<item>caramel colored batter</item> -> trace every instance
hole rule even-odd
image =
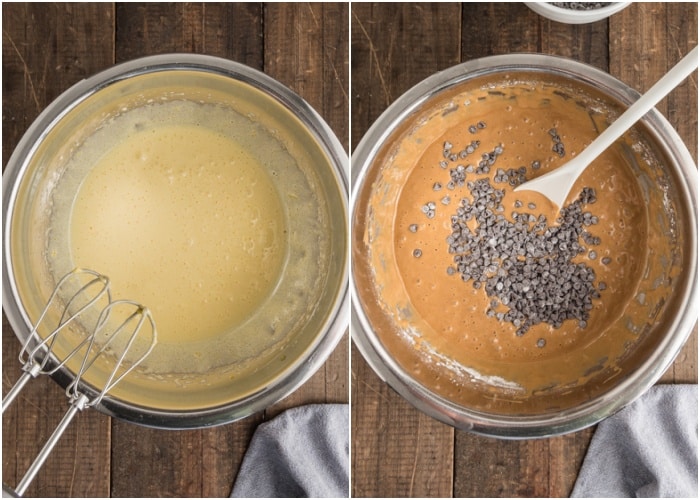
[[[397,209],[395,228],[396,261],[408,294],[418,313],[427,319],[437,334],[433,346],[460,346],[460,350],[478,352],[480,358],[502,361],[528,361],[536,358],[556,356],[569,351],[599,335],[630,299],[631,284],[638,280],[640,264],[645,258],[647,237],[644,204],[631,172],[615,150],[606,153],[579,180],[568,200],[573,202],[583,186],[598,186],[598,201],[586,208],[599,217],[599,224],[588,229],[602,240],[601,245],[589,247],[597,253],[596,260],[582,254],[575,261],[592,266],[599,281],[606,283],[605,300],[596,300],[589,324],[583,330],[571,319],[563,329],[555,330],[543,322],[520,338],[515,338],[513,325],[486,317],[489,300],[485,292],[463,283],[458,275],[447,276],[446,269],[453,263],[445,242],[450,233],[450,216],[455,213],[460,199],[470,194],[465,187],[450,191],[445,188],[437,192],[432,189],[436,181],[446,185],[450,173],[436,166],[442,158],[442,144],[447,140],[457,145],[478,138],[482,145],[473,155],[480,159],[481,152],[502,143],[504,151],[492,168],[489,176],[492,180],[497,167],[516,168],[540,160],[540,172],[545,172],[567,161],[553,152],[548,130],[556,126],[569,155],[573,156],[596,137],[596,128],[585,110],[571,100],[557,103],[556,109],[542,100],[558,96],[516,89],[511,96],[493,96],[481,102],[478,95],[470,96],[473,104],[464,107],[464,116],[454,113],[428,125],[423,132],[429,137],[438,137],[423,151],[419,139],[402,144],[401,156],[418,158],[401,192]],[[510,221],[512,211],[544,214],[552,226],[557,216],[556,207],[539,193],[528,191],[513,192],[508,186],[503,203],[505,217]],[[417,209],[428,200],[434,200],[438,208],[434,219],[427,218]],[[464,124],[482,121],[488,125],[474,135],[467,132]],[[451,203],[445,207],[439,200],[445,195],[451,196]],[[418,223],[418,231],[413,235],[407,228],[412,223]],[[416,247],[422,250],[421,258],[415,258],[412,253]],[[540,337],[546,340],[545,348],[536,347]],[[612,258],[610,265],[601,264],[604,257]],[[485,176],[468,174],[468,181]],[[515,200],[520,200],[524,208],[516,208]],[[535,203],[536,209],[527,209],[528,203]],[[581,130],[580,123],[590,125]],[[526,136],[528,141],[515,139]]]
[[[594,187],[598,200],[586,207],[599,221],[585,230],[600,238],[600,245],[583,244],[587,252],[573,259],[593,268],[596,287],[600,286],[600,298],[594,299],[589,321],[566,320],[558,329],[547,323],[539,323],[519,337],[513,324],[486,315],[493,298],[446,270],[455,265],[446,240],[451,233],[451,220],[463,197],[472,198],[466,185],[447,190],[451,169],[459,164],[476,166],[484,153],[500,146],[503,151],[487,174],[467,173],[466,182],[488,177],[496,189],[506,189],[503,215],[511,222],[513,210],[547,216],[548,226],[554,226],[559,210],[540,193],[522,191],[515,193],[509,185],[493,183],[497,170],[526,166],[528,179],[552,170],[582,151],[611,122],[611,111],[601,103],[571,88],[538,81],[508,79],[503,82],[454,91],[414,117],[388,151],[369,197],[364,241],[368,249],[372,284],[384,315],[373,319],[383,345],[408,372],[438,392],[459,401],[470,384],[484,384],[510,401],[552,390],[564,392],[603,371],[618,372],[615,365],[638,338],[640,327],[634,326],[659,312],[649,312],[649,304],[668,296],[669,286],[655,286],[652,292],[640,294],[640,283],[665,272],[656,253],[666,246],[661,241],[665,230],[657,230],[657,221],[650,220],[647,194],[637,178],[639,173],[631,164],[643,163],[635,138],[628,136],[606,151],[585,172],[571,191],[567,204],[576,199],[584,187]],[[481,141],[475,153],[444,166],[443,144],[450,142],[458,152],[475,140]],[[556,129],[566,150],[563,157],[552,150],[551,128]],[[435,217],[429,218],[420,208],[431,202],[435,205]],[[540,162],[537,170],[530,167],[534,161]]]

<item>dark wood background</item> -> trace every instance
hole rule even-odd
[[[697,43],[697,3],[636,3],[607,20],[579,26],[561,24],[539,17],[521,2],[460,4],[434,3],[352,3],[351,8],[351,60],[352,92],[351,143],[354,147],[380,113],[405,91],[429,75],[460,62],[484,56],[517,52],[538,52],[570,57],[603,69],[643,93]],[[418,412],[378,379],[354,347],[352,351],[352,496],[357,497],[541,497],[569,495],[594,429],[588,429],[561,437],[539,440],[501,441],[454,430]],[[679,133],[697,163],[698,125],[697,72],[657,106]],[[668,383],[697,382],[697,330],[661,381]]]
[[[347,150],[349,134],[349,92],[348,23],[349,5],[345,3],[328,4],[258,3],[225,4],[217,3],[140,4],[88,3],[73,4],[3,3],[2,72],[3,100],[2,158],[4,168],[17,142],[37,115],[59,94],[78,81],[112,65],[133,58],[167,52],[194,52],[229,58],[265,72],[300,94],[325,118]],[[244,452],[257,425],[290,407],[313,402],[348,402],[349,344],[347,335],[321,370],[295,393],[269,409],[237,423],[211,429],[175,432],[149,429],[112,419],[92,410],[81,413],[71,425],[27,492],[27,496],[150,497],[187,497],[228,496]],[[32,382],[2,419],[2,482],[15,486],[67,408],[64,392],[52,381],[44,378]],[[20,374],[17,358],[20,346],[3,315],[2,386],[5,394]]]
[[[576,27],[541,19],[521,3],[437,4],[264,4],[254,3],[236,4],[3,4],[3,167],[28,125],[53,98],[77,81],[115,63],[140,56],[175,51],[204,53],[226,57],[265,71],[298,92],[325,117],[346,148],[357,143],[374,119],[400,94],[434,72],[475,57],[512,52],[539,52],[569,56],[605,70],[643,92],[697,42],[697,3],[636,3],[608,20]],[[352,495],[357,497],[568,496],[594,429],[550,439],[513,442],[485,438],[452,429],[418,412],[381,382],[352,348]],[[32,496],[227,496],[255,426],[288,407],[310,402],[347,402],[347,337],[321,371],[297,392],[272,408],[243,421],[214,429],[175,432],[147,429],[112,419],[91,410],[83,413],[75,420],[28,492]],[[14,486],[66,409],[63,391],[50,380],[34,381],[3,418],[3,481]],[[697,163],[697,73],[657,106],[675,126]],[[696,332],[661,381],[697,383],[697,336]],[[20,346],[3,318],[3,391],[7,391],[20,372],[15,358]],[[348,34],[352,37],[352,67],[348,68]],[[348,90],[349,68],[352,73],[352,93]],[[348,119],[349,99],[353,110]]]

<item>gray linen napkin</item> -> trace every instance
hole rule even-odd
[[[571,497],[681,497],[698,498],[698,385],[658,385],[653,387],[637,401],[599,424],[593,437],[572,493]]]
[[[256,430],[243,460],[232,490],[231,497],[240,498],[282,497],[287,498],[313,497],[318,498],[349,498],[349,404],[313,404],[287,410],[268,422],[260,424]]]

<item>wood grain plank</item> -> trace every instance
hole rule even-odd
[[[659,383],[698,384],[698,324],[696,323],[693,330],[685,344],[677,356],[673,363],[668,369],[664,375],[660,378]]]
[[[437,497],[452,496],[452,479],[454,430],[419,412],[394,392],[374,374],[354,347],[351,355],[352,377],[352,497]],[[460,4],[428,4],[352,3],[351,8],[352,91],[351,100],[351,144],[355,146],[374,120],[397,98],[415,84],[436,72],[458,63],[460,59]]]
[[[264,72],[287,86],[301,97],[321,115],[342,143],[347,147],[348,124],[347,99],[349,89],[347,5],[322,3],[268,3],[264,9]],[[349,369],[348,335],[346,334],[321,369],[292,394],[266,411],[266,417],[271,418],[285,409],[304,403],[349,403],[348,373]]]
[[[653,3],[634,3],[611,19],[611,31],[620,34],[611,40],[610,73],[642,93],[647,90],[692,48],[697,45],[698,13],[698,3],[677,3],[657,2]],[[669,121],[679,134],[697,165],[698,124],[697,71],[656,106]],[[661,378],[659,383],[698,383],[698,336],[697,325],[673,364]]]
[[[460,5],[449,3],[415,3],[403,4],[381,3],[356,3],[351,7],[352,91],[351,143],[354,147],[376,119],[396,98],[423,79],[460,61]]]
[[[322,104],[320,110],[323,117],[330,125],[346,151],[349,151],[349,135],[350,127],[349,112],[350,78],[349,55],[349,3],[336,2],[323,4],[322,26],[323,30],[323,69],[321,73],[321,77],[325,83]],[[344,375],[349,378],[349,365],[346,359]],[[345,342],[345,352],[349,352],[349,344]]]
[[[657,80],[664,74],[667,61],[665,59],[665,6],[661,3],[653,3],[634,3],[610,19],[611,31],[619,34],[610,40],[610,73],[640,92],[644,92]]]
[[[546,440],[512,441],[501,441],[490,438],[459,432],[457,436],[457,451],[455,458],[455,495],[471,497],[548,497],[548,471],[546,467],[548,444]]]
[[[112,64],[114,12],[111,4],[22,4],[3,4],[3,166],[7,162],[19,139],[39,113],[59,94],[78,81]],[[88,409],[78,415],[62,437],[27,492],[27,496],[105,496],[109,495],[110,433],[110,418]],[[30,383],[10,409],[3,416],[3,482],[15,486],[58,423],[68,407],[64,391],[52,381],[43,377]],[[7,391],[21,374],[17,357],[20,345],[3,313],[2,335],[3,339],[3,392]]]
[[[326,39],[322,37],[326,21],[338,12],[323,5],[304,6],[274,5],[263,11],[261,4],[176,4],[119,5],[117,9],[117,60],[123,60],[159,52],[204,52],[238,61],[269,74],[294,87],[323,114],[324,99],[332,99],[322,75],[324,59],[334,61],[338,54],[344,53],[347,60],[347,45],[334,47],[333,55],[323,53]],[[348,359],[346,338],[320,371],[295,393],[270,409],[238,422],[217,428],[178,432],[139,428],[121,422],[115,423],[113,431],[114,452],[113,487],[115,496],[228,496],[246,448],[257,425],[288,407],[311,402],[347,402],[349,398],[347,386]],[[347,129],[347,114],[336,113],[333,123],[339,130]],[[347,67],[342,78],[347,86]],[[157,459],[144,461],[142,457],[152,457]],[[295,43],[290,43],[290,36],[295,36]],[[307,14],[312,9],[316,18]]]
[[[270,3],[265,5],[265,72],[291,88],[324,117],[343,145],[347,148],[348,124],[348,100],[349,86],[347,4],[341,3]]]
[[[462,19],[462,36],[461,41],[463,62],[488,55],[494,55],[518,52],[541,52],[541,24],[539,16],[522,3],[518,2],[502,2],[498,3],[484,2],[464,4]]]
[[[464,4],[462,34],[462,60],[465,61],[485,56],[523,52],[537,52],[573,58],[593,65],[606,71],[608,67],[608,22],[604,21],[581,25],[569,25],[548,20],[539,16],[522,3],[485,3]]]
[[[604,71],[608,71],[609,65],[608,38],[608,21],[604,20],[589,24],[571,25],[560,23],[543,18],[539,20],[541,28],[541,52],[548,54],[571,58],[591,65]]]
[[[573,486],[580,465],[590,440],[591,429],[578,433],[543,440],[505,441],[476,436],[459,431],[455,438],[455,496],[465,497],[526,497],[567,496]],[[538,52],[572,58],[608,70],[608,21],[576,26],[554,22],[540,17],[522,3],[486,3],[464,6],[462,29],[462,51],[464,60],[494,55],[521,52]]]
[[[588,449],[595,427],[591,427],[580,431],[562,436],[558,436],[548,440],[549,455],[548,466],[548,496],[553,497],[569,497]]]
[[[265,72],[290,88],[305,99],[315,109],[321,109],[324,82],[319,78],[313,78],[320,74],[323,62],[323,35],[319,19],[322,15],[323,4],[297,3],[267,3],[264,9],[264,36],[265,40],[264,65]]]
[[[454,430],[418,411],[377,377],[354,345],[351,353],[352,378],[352,405],[351,409],[352,445],[352,497],[383,497],[392,498],[413,497],[452,497]]]
[[[259,70],[263,70],[262,10],[262,5],[258,3],[228,3],[208,2],[203,4],[204,13],[203,22],[203,52],[209,55],[228,58]]]
[[[262,414],[257,414],[236,423],[214,428],[182,431],[168,431],[146,428],[124,423],[114,426],[114,456],[112,478],[114,483],[113,496],[118,497],[225,497],[229,495],[237,472],[254,429],[262,420]]]
[[[350,334],[348,329],[331,355],[329,359],[322,368],[326,382],[324,402],[349,404],[350,400]]]
[[[455,496],[488,498],[493,497],[568,497],[573,487],[593,433],[594,429],[590,428],[578,432],[546,439],[515,441],[504,441],[457,431],[455,457]]]
[[[116,62],[121,62],[139,57],[161,53],[184,52],[202,52],[204,47],[202,32],[203,4],[181,3],[118,3],[116,7]]]
[[[189,52],[202,53],[231,59],[261,70],[263,66],[262,7],[257,3],[123,3],[117,4],[117,22],[116,43],[119,48],[117,55],[118,62],[148,55],[177,52]]]
[[[59,4],[3,3],[3,168],[20,137],[43,109],[61,93],[80,80],[113,64],[113,37],[114,13],[112,4],[89,5],[69,3]]]
[[[667,98],[665,115],[683,139],[696,164],[698,160],[698,75],[697,71],[681,85],[676,88]],[[666,54],[665,58],[668,70],[694,47],[698,45],[698,3],[680,3],[674,2],[664,4],[666,12]]]
[[[115,422],[113,426],[113,468],[112,473],[113,495],[122,497],[145,496],[228,496],[237,471],[255,427],[263,418],[262,413],[229,425],[213,428],[178,432],[137,427],[130,423]],[[199,3],[195,4],[117,4],[116,45],[116,60],[122,61],[153,54],[171,52],[198,52],[236,60],[260,70],[263,64],[262,7],[258,4],[244,4]]]

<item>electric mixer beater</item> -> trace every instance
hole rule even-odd
[[[72,381],[65,389],[70,405],[63,418],[13,492],[22,496],[76,414],[86,408],[98,405],[110,390],[147,358],[156,344],[157,334],[154,319],[147,308],[133,301],[112,299],[109,279],[105,276],[87,269],[75,269],[63,277],[55,287],[44,309],[29,334],[18,356],[24,372],[2,402],[2,413],[8,408],[29,380],[41,375],[51,375],[75,359],[79,364]],[[86,378],[94,378],[100,376],[101,380],[92,391],[82,386]],[[61,346],[73,344],[76,330],[81,331],[76,345],[67,348],[67,354],[57,356]],[[57,309],[59,318],[54,327],[49,318]],[[69,295],[61,298],[66,289]],[[38,333],[43,329],[47,330],[46,334]]]

